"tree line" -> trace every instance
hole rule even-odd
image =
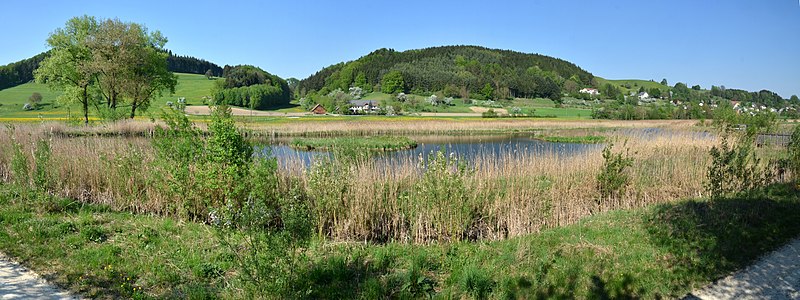
[[[218,65],[208,61],[190,56],[183,56],[175,55],[170,51],[168,50],[167,66],[170,71],[178,73],[183,73],[207,75],[215,77],[223,77],[223,68]]]
[[[455,97],[466,98],[470,97],[494,99],[517,97],[545,97],[558,100],[564,87],[592,86],[594,75],[571,63],[563,60],[538,54],[530,54],[506,50],[491,49],[475,46],[444,46],[400,52],[390,49],[380,49],[354,61],[333,65],[323,69],[300,82],[298,88],[301,96],[315,91],[323,95],[338,89],[347,90],[351,87],[359,87],[366,91],[380,90],[386,92],[404,92],[418,94],[426,94],[443,91]]]
[[[12,87],[32,81],[34,79],[33,72],[39,66],[40,62],[48,56],[48,52],[43,52],[33,57],[9,64],[8,65],[0,66],[0,90]]]

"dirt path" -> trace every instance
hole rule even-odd
[[[48,283],[38,275],[31,271],[14,262],[0,252],[0,299],[39,299],[43,300],[62,299],[81,299],[68,292],[63,291]]]
[[[798,238],[783,247],[761,258],[754,264],[689,295],[683,299],[800,299],[800,238]]]

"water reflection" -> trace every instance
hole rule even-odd
[[[409,137],[418,142],[418,148],[374,154],[374,159],[389,163],[405,161],[427,160],[428,156],[442,148],[448,156],[454,155],[469,162],[481,161],[485,163],[489,161],[499,164],[504,160],[535,156],[544,156],[567,157],[580,154],[596,149],[600,149],[605,145],[599,144],[557,143],[544,141],[535,139],[530,136],[508,135],[496,135],[492,136],[413,136]],[[302,162],[306,167],[319,157],[331,155],[325,151],[312,151],[298,150],[288,146],[291,139],[264,141],[256,151],[262,155],[271,155],[277,158],[280,163],[285,166],[284,162]]]

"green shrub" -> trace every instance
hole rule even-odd
[[[800,125],[796,125],[791,136],[790,141],[788,148],[789,164],[790,169],[794,177],[795,182],[800,183]]]
[[[618,199],[624,191],[625,187],[630,183],[630,177],[627,170],[632,165],[634,160],[630,156],[627,149],[625,153],[612,153],[613,143],[610,143],[603,149],[602,154],[604,161],[601,171],[597,177],[597,188],[600,194],[598,204],[603,201]]]
[[[723,134],[721,144],[712,148],[709,153],[711,156],[712,162],[707,171],[707,180],[705,184],[706,191],[711,198],[718,198],[734,194],[740,195],[749,193],[767,184],[770,177],[766,169],[760,166],[760,159],[757,157],[753,148],[753,141],[751,137],[747,136],[740,137],[732,146],[730,139],[730,133]]]
[[[482,113],[482,117],[485,118],[498,118],[499,116],[499,115],[494,109],[490,109],[487,111]]]

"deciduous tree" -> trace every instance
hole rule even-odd
[[[36,81],[47,84],[52,88],[64,90],[63,94],[59,97],[59,101],[71,103],[76,101],[81,104],[85,123],[88,123],[88,108],[92,98],[89,87],[95,82],[95,70],[91,68],[92,54],[87,42],[97,31],[99,26],[95,17],[83,16],[70,19],[63,28],[56,29],[48,38],[47,42],[51,48],[51,55],[42,61],[39,67],[35,72]]]

